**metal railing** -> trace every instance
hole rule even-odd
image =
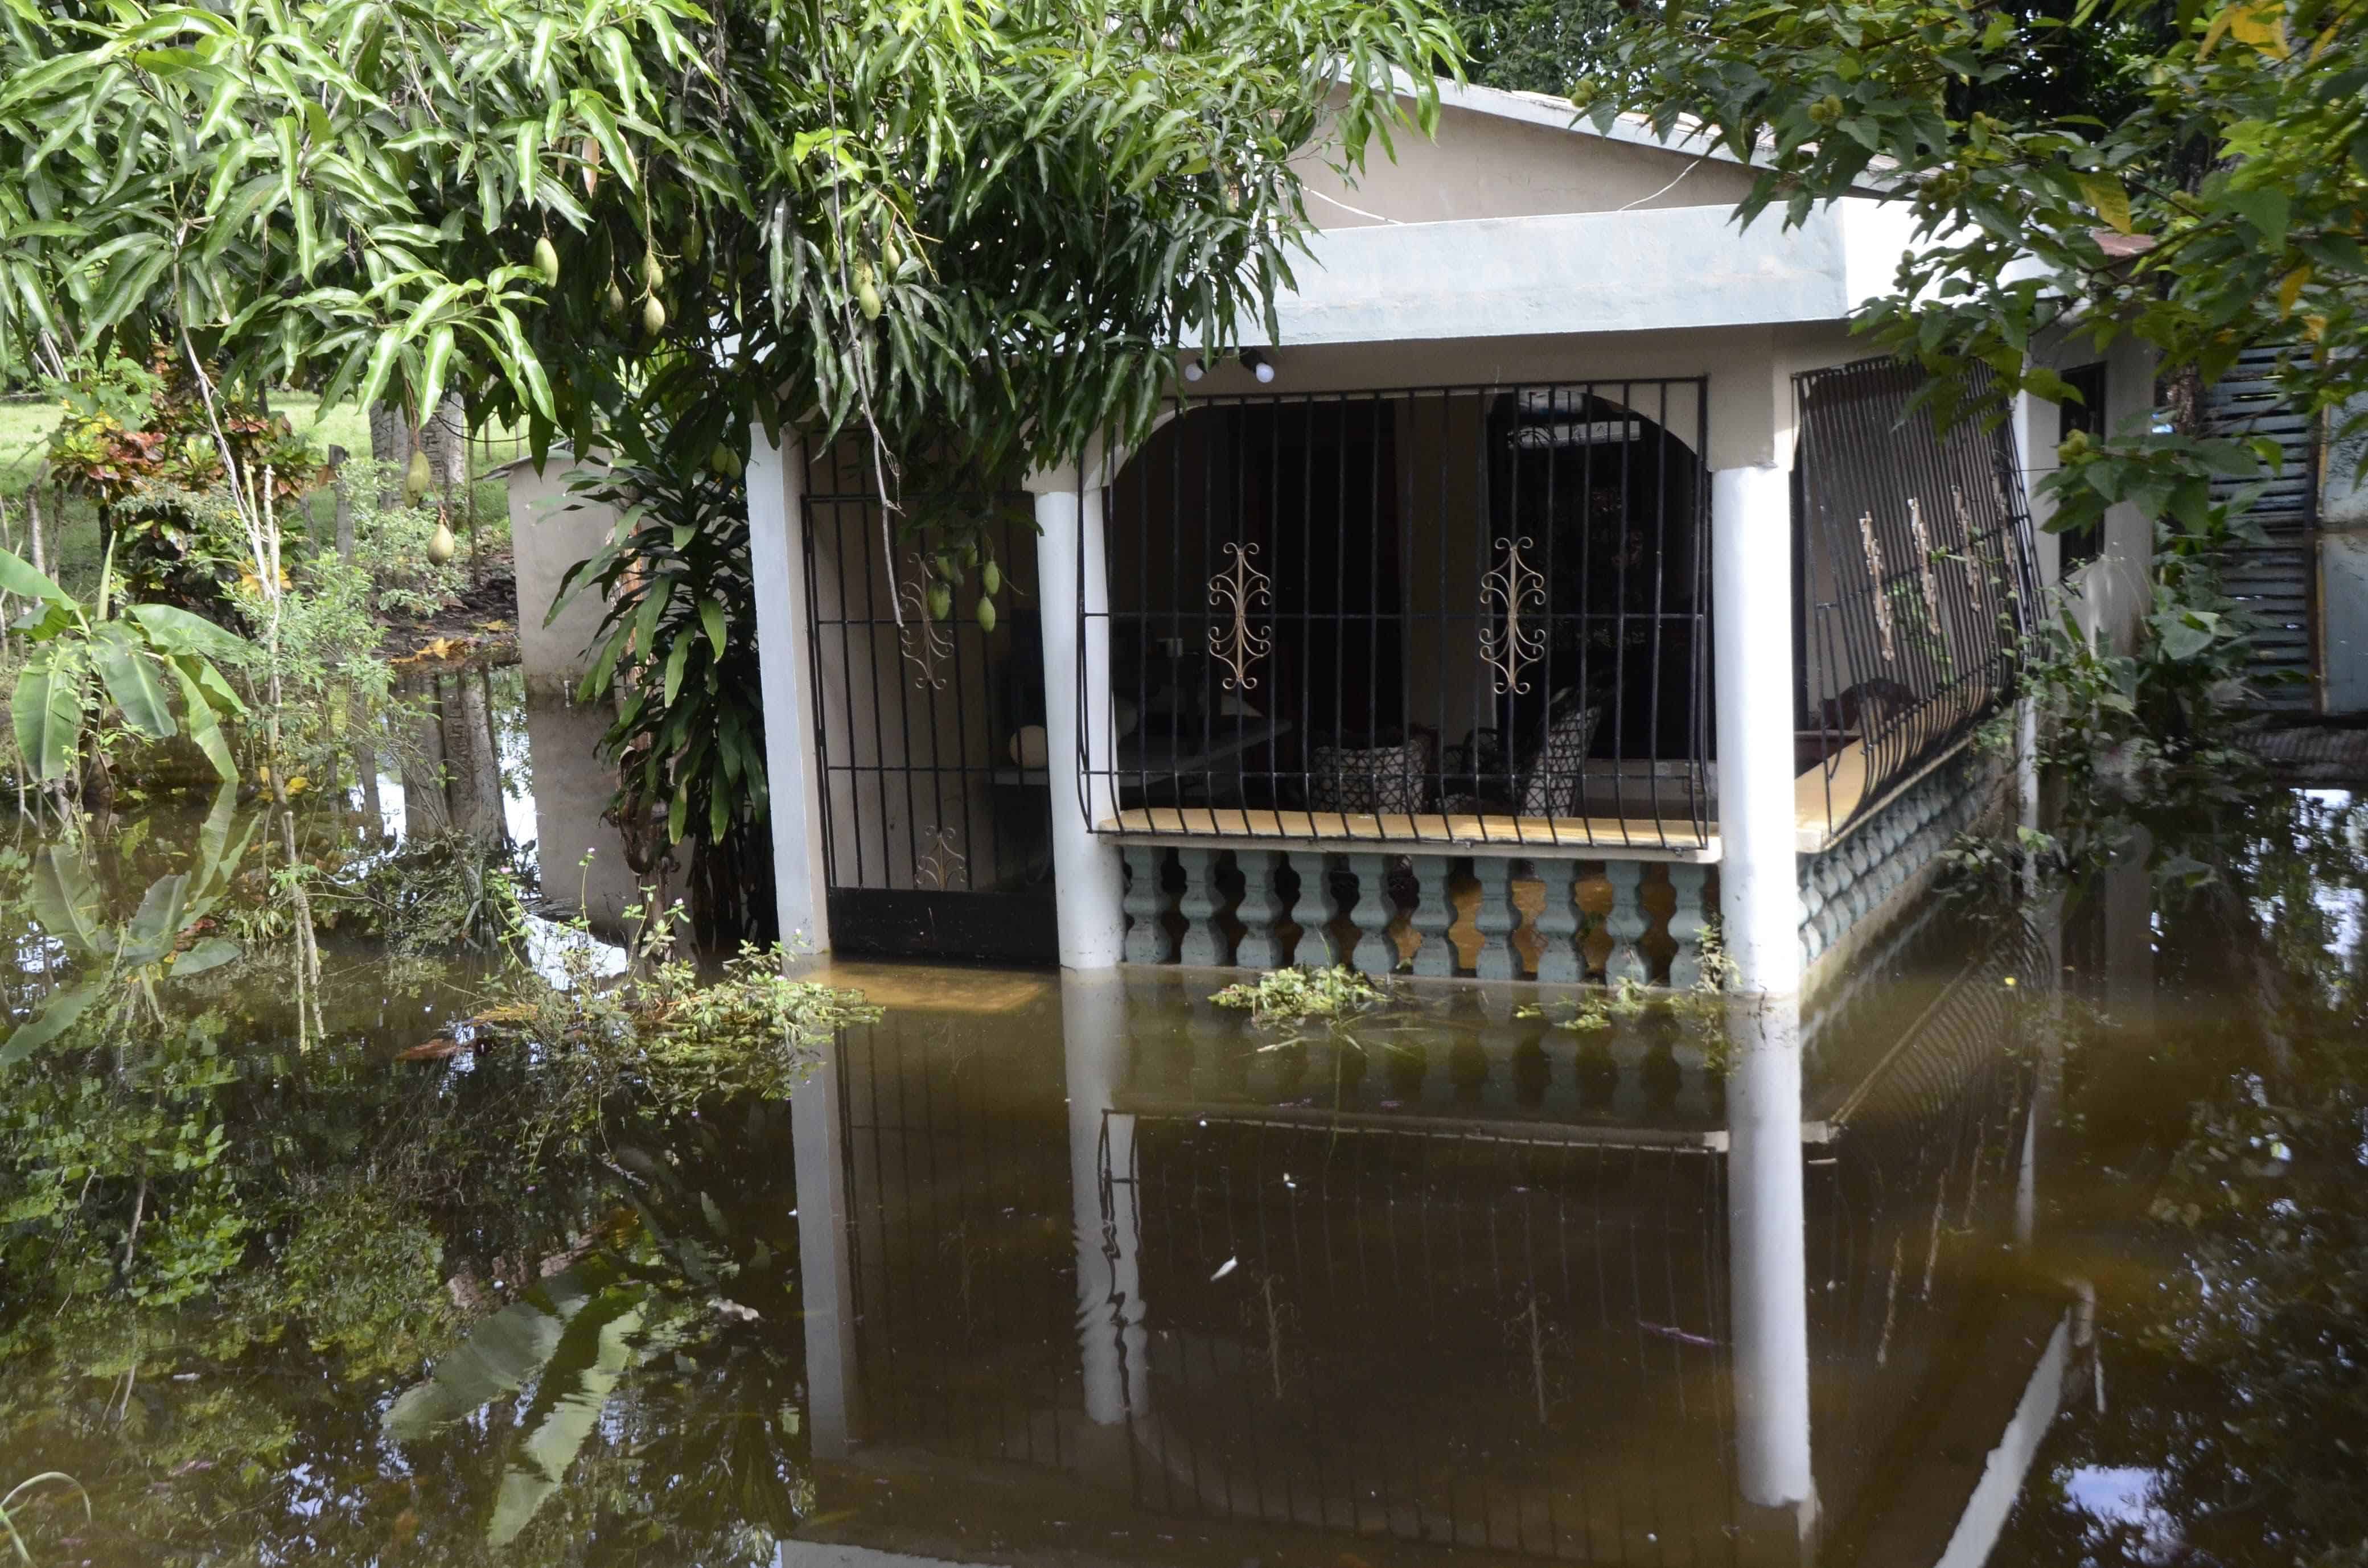
[[[1929,412],[1911,403],[1926,381],[1921,370],[1892,359],[1871,359],[1797,377],[1800,415],[1800,551],[1801,769],[1819,768],[1827,828],[1838,833],[1969,735],[2011,692],[2016,640],[2028,624],[2038,589],[2028,511],[2010,432],[1969,420],[1938,430]]]
[[[1080,688],[1080,775],[1102,781],[1118,812],[1100,830],[1331,842],[1470,843],[1684,849],[1710,833],[1706,396],[1702,380],[1634,380],[1190,400],[1123,469],[1107,492],[1109,610],[1111,689],[1106,709]]]

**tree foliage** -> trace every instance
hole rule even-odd
[[[2158,353],[2164,376],[2212,382],[2248,348],[2275,347],[2285,402],[2344,438],[2367,428],[2368,261],[2358,242],[2368,188],[2368,14],[2350,0],[2084,1],[2069,10],[1965,6],[1944,0],[1857,0],[1800,7],[1679,2],[1637,14],[1593,54],[1594,74],[1578,87],[1598,117],[1641,108],[1663,132],[1696,128],[1759,170],[1742,219],[1773,209],[1796,224],[1821,204],[1866,188],[1912,210],[1922,248],[1902,260],[1891,296],[1871,306],[1863,324],[1876,341],[1941,373],[1943,415],[1998,414],[1996,402],[1955,408],[1945,390],[1974,384],[1955,373],[1978,363],[1997,371],[1997,399],[2025,390],[2059,402],[2078,396],[2029,351],[2055,331],[2099,350],[2130,334]],[[2210,442],[2143,426],[2067,443],[2054,487],[2056,528],[2083,527],[2125,499],[2162,520],[2146,674],[2204,701],[2243,653],[2211,568],[2217,551],[2261,535],[2245,513],[2249,495],[2214,504],[2212,480],[2251,477],[2276,456],[2269,442]]]
[[[684,0],[481,4],[461,0],[234,0],[219,7],[10,4],[0,53],[0,352],[58,374],[116,346],[173,343],[250,385],[317,379],[333,397],[394,398],[416,419],[458,386],[478,417],[524,414],[538,452],[563,431],[586,446],[632,389],[656,395],[685,453],[745,441],[746,429],[870,422],[895,444],[952,437],[987,460],[1076,453],[1097,432],[1147,420],[1178,339],[1194,330],[1219,343],[1266,310],[1304,219],[1291,158],[1312,142],[1351,162],[1397,118],[1428,119],[1431,65],[1449,58],[1453,35],[1417,0],[1105,4],[1096,0],[937,0],[816,7],[744,0],[706,12]],[[1410,107],[1391,91],[1397,67],[1421,84]]]

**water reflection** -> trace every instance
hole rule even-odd
[[[1050,978],[1003,1028],[908,1006],[849,1039],[803,1096],[800,1127],[836,1126],[846,1142],[835,1165],[801,1155],[801,1220],[812,1191],[849,1222],[803,1231],[809,1299],[846,1303],[806,1338],[838,1390],[815,1420],[861,1439],[816,1480],[831,1538],[951,1557],[1092,1545],[1149,1560],[1233,1562],[1237,1550],[1319,1562],[1325,1536],[1362,1554],[1417,1541],[1503,1555],[1604,1562],[1811,1562],[1884,1540],[1886,1562],[1939,1562],[1987,1544],[2003,1513],[1986,1500],[1965,1540],[1952,1542],[1982,1474],[1899,1443],[1934,1384],[1955,1376],[1945,1350],[2037,1173],[2029,1126],[2036,1076],[2011,1047],[2017,1014],[2046,991],[2022,933],[1999,934],[1956,974],[1906,989],[1913,1025],[1874,1042],[1838,1019],[1806,1078],[1799,1004],[1736,1006],[1723,1048],[1651,1015],[1599,1039],[1519,1017],[1508,996],[1444,990],[1428,999],[1429,1028],[1383,1048],[1329,1042],[1268,1049],[1172,974]],[[1999,1447],[2032,1376],[2061,1393],[2066,1301],[2058,1291],[1969,1315],[2014,1385],[1975,1452]],[[998,1508],[981,1489],[1013,1463],[1043,1476],[1028,1504]]]
[[[614,1103],[580,1142],[533,1142],[554,1084],[530,1048],[440,1064],[392,1058],[483,1006],[485,971],[334,934],[322,1029],[299,1052],[283,962],[251,916],[265,869],[240,861],[237,814],[0,860],[11,1017],[33,1021],[185,893],[209,921],[115,1028],[83,1021],[0,1074],[0,1480],[63,1468],[91,1488],[95,1519],[46,1504],[29,1517],[39,1561],[856,1564],[921,1559],[1294,1565],[1543,1560],[1674,1563],[2145,1562],[2199,1549],[2225,1561],[2283,1562],[2366,1537],[2347,1433],[2362,1409],[2362,865],[2348,824],[2305,808],[2266,825],[2225,881],[2172,898],[2142,875],[2072,892],[2021,926],[1933,902],[1806,1005],[1561,1028],[1507,989],[1414,987],[1386,1029],[1292,1041],[1209,1003],[1212,979],[1156,971],[1101,978],[841,965],[889,1014],[842,1039],[787,1106],[724,1101],[671,1119]],[[535,719],[492,683],[444,712],[485,715],[507,803]],[[488,824],[486,774],[441,809]],[[235,942],[237,956],[189,966],[199,940]]]

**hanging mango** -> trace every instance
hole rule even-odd
[[[561,264],[555,246],[547,234],[537,240],[534,249],[534,263],[547,286],[557,286],[561,276]]]
[[[439,516],[438,526],[427,545],[427,552],[431,560],[438,564],[449,563],[456,554],[458,541],[448,522]]]

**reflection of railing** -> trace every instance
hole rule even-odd
[[[1649,380],[1523,386],[1439,387],[1340,395],[1192,400],[1124,467],[1107,493],[1109,611],[1086,618],[1110,639],[1111,700],[1080,688],[1080,767],[1110,804],[1098,829],[1171,836],[1395,843],[1536,842],[1547,847],[1700,848],[1709,833],[1706,402],[1701,381]]]
[[[1702,1149],[1529,1143],[1409,1135],[1343,1137],[1326,1128],[1144,1116],[1135,1119],[1133,1169],[1111,1171],[1104,1190],[1130,1184],[1143,1220],[1142,1286],[1154,1320],[1146,1391],[1133,1416],[1135,1501],[1161,1514],[1270,1523],[1553,1559],[1670,1563],[1733,1562],[1729,1403],[1717,1390],[1727,1363],[1723,1162]]]
[[[1879,358],[1800,377],[1804,737],[1810,761],[1820,766],[1827,827],[1837,831],[1966,737],[2010,690],[2014,638],[2028,623],[2038,592],[2027,508],[2010,433],[1969,420],[1940,432],[1928,410],[1910,406],[1925,381],[1920,370]]]

